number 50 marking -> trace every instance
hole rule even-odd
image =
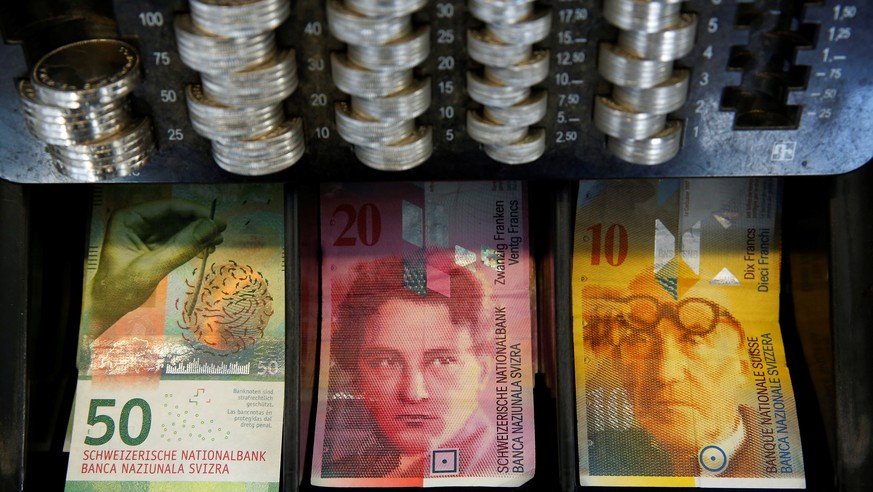
[[[123,443],[133,447],[145,441],[149,433],[151,425],[151,410],[148,402],[140,398],[133,398],[123,405],[119,418],[119,426],[118,433]],[[96,413],[100,407],[114,407],[116,403],[115,399],[91,399],[87,420],[89,427],[102,423],[105,427],[105,433],[98,437],[86,436],[84,441],[86,445],[98,446],[109,442],[115,432],[115,422],[109,415]],[[142,414],[142,420],[141,427],[137,436],[131,436],[129,430],[130,413],[134,407],[139,407]]]

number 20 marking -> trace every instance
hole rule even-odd
[[[361,243],[367,246],[372,246],[379,242],[381,234],[381,216],[378,208],[373,203],[365,203],[356,211],[353,205],[349,204],[341,204],[334,211],[331,222],[333,225],[335,216],[341,213],[345,215],[346,219],[344,228],[334,243],[335,246],[355,246],[359,238]],[[354,226],[357,222],[357,237],[353,235],[347,235]]]

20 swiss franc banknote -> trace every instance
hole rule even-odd
[[[516,485],[528,481],[535,472],[532,354],[531,281],[526,190],[519,182],[422,182],[418,183],[336,184],[323,186],[321,199],[322,285],[322,340],[312,484],[324,486],[417,486]]]

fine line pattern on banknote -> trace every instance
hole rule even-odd
[[[409,486],[521,484],[534,472],[530,290],[530,263],[527,251],[526,207],[523,187],[517,183],[400,183],[357,185],[326,185],[322,191],[323,296],[322,359],[312,483],[327,486]]]
[[[719,487],[804,487],[804,473],[796,411],[778,320],[780,249],[778,223],[779,183],[776,179],[672,180],[582,182],[577,205],[573,267],[573,302],[578,404],[580,482],[589,485],[645,485]]]
[[[282,186],[243,183],[239,185],[145,185],[101,188],[95,196],[89,242],[89,260],[85,269],[83,310],[79,349],[79,381],[71,419],[72,427],[66,491],[102,490],[109,482],[138,491],[167,486],[175,490],[204,490],[220,482],[229,490],[278,490],[281,462],[285,359],[284,272],[284,218]]]

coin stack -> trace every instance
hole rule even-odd
[[[497,161],[508,164],[524,164],[538,159],[545,152],[545,131],[541,128],[529,128],[544,118],[547,108],[547,91],[531,88],[542,82],[549,74],[549,51],[542,49],[534,49],[533,45],[546,38],[551,28],[551,9],[536,4],[534,0],[469,0],[469,8],[473,16],[485,23],[484,28],[467,30],[469,57],[485,66],[483,71],[471,71],[467,73],[467,87],[470,97],[483,106],[482,110],[468,110],[467,115],[467,130],[471,138],[483,144],[486,154]]]
[[[298,162],[305,150],[301,118],[286,118],[282,102],[295,91],[298,85],[297,70],[294,51],[290,49],[278,50],[274,31],[290,14],[290,0],[190,0],[190,13],[176,16],[175,29],[180,57],[185,64],[201,74],[201,83],[186,88],[186,99],[193,128],[200,135],[212,141],[212,152],[217,165],[228,172],[244,175],[265,175],[283,170]]]
[[[352,97],[350,102],[338,102],[335,107],[337,130],[341,137],[354,146],[356,156],[366,165],[381,170],[404,170],[418,166],[429,158],[433,149],[431,127],[417,127],[415,119],[429,108],[431,101],[430,79],[419,80],[413,76],[413,68],[426,60],[430,50],[430,29],[428,25],[412,26],[411,14],[426,6],[425,0],[327,0],[327,15],[330,32],[338,39],[348,44],[347,52],[331,54],[332,76],[337,87]]]
[[[111,39],[92,39],[69,44],[52,51],[37,62],[29,79],[19,80],[18,89],[26,126],[32,134],[47,145],[46,149],[58,170],[65,175],[84,181],[96,181],[129,174],[142,168],[155,151],[155,143],[150,119],[145,116],[137,117],[131,113],[128,96],[141,80],[140,59],[134,47],[122,41]]]
[[[598,72],[613,85],[612,96],[596,96],[594,108],[594,121],[597,128],[608,135],[608,147],[618,157],[631,163],[651,165],[663,163],[674,157],[679,151],[682,123],[677,120],[667,120],[667,114],[680,108],[686,103],[690,75],[688,70],[673,70],[673,61],[689,53],[693,47],[698,18],[693,14],[680,12],[682,0],[641,1],[637,0],[605,0],[603,13],[607,21],[619,28],[620,32],[617,42],[600,44]]]

